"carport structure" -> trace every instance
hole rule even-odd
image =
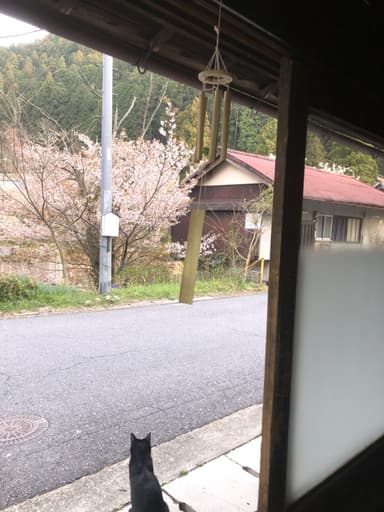
[[[249,2],[227,0],[222,4],[221,51],[228,69],[235,77],[231,87],[234,100],[278,117],[278,131],[270,277],[263,422],[263,433],[259,512],[308,511],[384,511],[382,484],[384,452],[384,420],[380,414],[380,401],[384,411],[383,379],[371,372],[370,363],[363,367],[359,376],[362,386],[367,386],[366,400],[372,407],[370,423],[382,423],[373,433],[368,425],[360,426],[365,435],[354,443],[355,425],[351,425],[348,434],[350,442],[343,457],[332,461],[317,473],[317,477],[301,486],[294,481],[300,457],[291,456],[290,440],[294,439],[298,419],[292,420],[297,403],[292,406],[295,390],[291,383],[297,382],[296,361],[301,357],[295,324],[300,323],[297,294],[299,251],[306,135],[307,129],[330,132],[339,140],[379,154],[384,152],[384,108],[382,52],[382,36],[384,29],[382,6],[380,0],[364,0],[309,2],[270,0],[266,2]],[[142,71],[149,69],[200,88],[197,75],[206,66],[215,43],[215,31],[219,3],[211,0],[135,0],[1,0],[2,11],[60,35],[137,65]],[[367,335],[365,353],[374,360],[384,361],[383,343],[369,342],[368,325],[365,325]],[[324,419],[324,423],[335,425],[332,437],[342,442],[346,434],[336,416]],[[333,399],[341,405],[345,399],[336,381],[331,381]],[[336,351],[328,356],[342,369],[345,353]],[[374,303],[378,303],[384,294],[383,287],[377,287]],[[315,455],[308,464],[308,473],[319,463]],[[381,262],[374,258],[370,272]],[[371,382],[379,396],[373,396]],[[363,324],[365,310],[360,307]]]

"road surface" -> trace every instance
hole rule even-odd
[[[154,444],[160,443],[245,407],[262,401],[266,311],[266,293],[238,297],[196,301],[192,306],[172,303],[93,312],[59,314],[0,320],[0,417],[32,415],[45,418],[47,429],[34,438],[11,444],[0,444],[0,509],[62,485],[127,457],[129,452],[129,433],[144,435],[151,430]]]

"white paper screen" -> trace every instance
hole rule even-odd
[[[291,503],[309,490],[374,441],[384,433],[384,251],[363,249],[357,250],[303,250],[300,262],[296,312],[292,391],[289,438],[287,496],[287,502]]]

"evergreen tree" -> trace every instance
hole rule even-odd
[[[256,152],[259,154],[268,156],[269,155],[276,155],[276,147],[277,125],[277,120],[274,118],[270,118],[264,125],[259,132],[256,138]]]
[[[28,55],[25,60],[24,62],[23,71],[24,76],[28,78],[32,77],[33,73],[34,70],[32,61],[30,57]]]
[[[345,174],[351,175],[357,178],[363,182],[372,185],[376,180],[379,173],[379,168],[377,163],[374,158],[367,154],[353,150],[349,147],[341,145],[337,143],[333,143],[327,157],[327,163],[334,166],[344,169]]]
[[[65,60],[63,56],[60,56],[57,62],[57,66],[56,66],[58,70],[63,69],[67,68],[66,67],[66,63]]]
[[[258,138],[259,135],[268,121],[269,117],[259,112],[244,107],[239,109],[238,132],[237,145],[236,149],[254,153],[260,153]]]
[[[176,115],[176,122],[177,126],[176,131],[177,138],[184,140],[189,147],[194,147],[196,143],[197,129],[197,125],[199,117],[199,98],[196,96],[190,105]],[[206,115],[204,131],[203,146],[203,153],[207,154],[209,146],[210,136],[210,131],[208,115]]]
[[[326,161],[326,155],[324,146],[319,136],[312,133],[308,133],[307,139],[306,156],[306,164],[314,167],[318,167]]]

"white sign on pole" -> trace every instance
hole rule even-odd
[[[102,216],[101,228],[101,232],[102,236],[111,237],[115,237],[119,236],[119,217],[116,215],[112,213],[108,213],[108,214]]]

